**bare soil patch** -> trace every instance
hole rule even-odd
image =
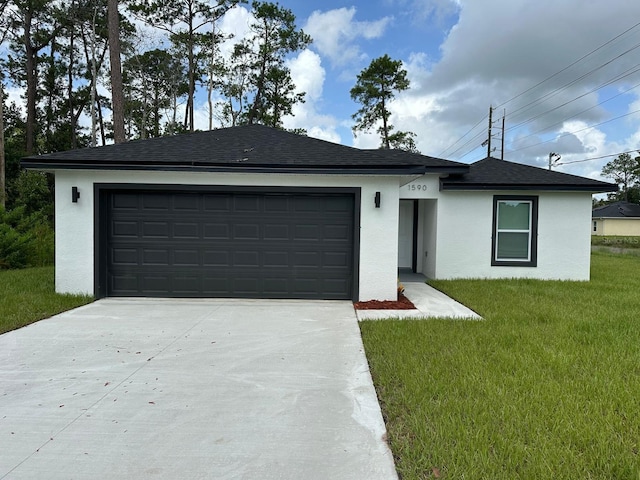
[[[399,293],[397,301],[388,301],[372,300],[360,302],[354,302],[355,309],[362,310],[407,310],[416,309],[413,303],[401,293]]]

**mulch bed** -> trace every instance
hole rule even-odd
[[[407,310],[416,309],[413,303],[401,293],[399,293],[397,301],[384,301],[374,300],[359,302],[354,302],[355,309],[362,310]]]

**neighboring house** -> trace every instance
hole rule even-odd
[[[590,237],[587,225],[593,193],[617,190],[612,184],[489,158],[471,165],[400,151],[357,149],[266,127],[257,124],[24,158],[22,166],[55,173],[56,255],[56,290],[106,296],[373,299],[395,299],[399,266],[434,278],[527,278],[588,280],[590,262]]]
[[[629,236],[640,236],[640,205],[624,201],[620,201],[593,209],[592,214],[592,235]]]

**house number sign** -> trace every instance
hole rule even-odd
[[[413,183],[408,185],[408,189],[411,191],[426,191],[427,189],[427,185],[418,183],[418,184]]]

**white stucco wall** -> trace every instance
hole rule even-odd
[[[511,192],[507,191],[493,192],[443,192],[438,203],[436,279],[463,278],[523,278],[577,280],[588,280],[590,276],[590,236],[591,194],[566,192]],[[538,242],[536,267],[521,267],[491,266],[491,251],[493,194],[508,195],[538,195]]]
[[[430,278],[446,279],[461,278],[520,278],[588,280],[590,275],[590,262],[591,208],[591,193],[528,191],[440,191],[438,176],[432,175],[419,178],[401,187],[400,197],[421,199],[421,216],[418,228],[419,239],[418,246],[430,251],[427,257],[419,258],[425,253],[419,249],[418,270]],[[539,197],[537,267],[521,267],[491,266],[491,254],[493,195],[535,195]],[[430,210],[427,205],[435,205],[436,209]]]
[[[398,217],[399,181],[397,177],[366,176],[332,176],[202,173],[133,171],[87,171],[59,170],[55,172],[56,192],[56,292],[94,294],[94,183],[117,183],[207,185],[221,185],[290,187],[360,187],[361,193],[359,283],[359,300],[387,300],[396,298],[397,278],[397,233]],[[77,204],[71,202],[71,187],[76,185],[82,194]],[[381,208],[374,208],[374,196],[377,191],[381,192]]]
[[[423,240],[418,242],[418,271],[429,278],[435,278],[436,274],[437,247],[437,237],[438,201],[429,199],[427,200],[421,200],[419,204],[420,214],[418,229],[419,235],[417,236]]]

